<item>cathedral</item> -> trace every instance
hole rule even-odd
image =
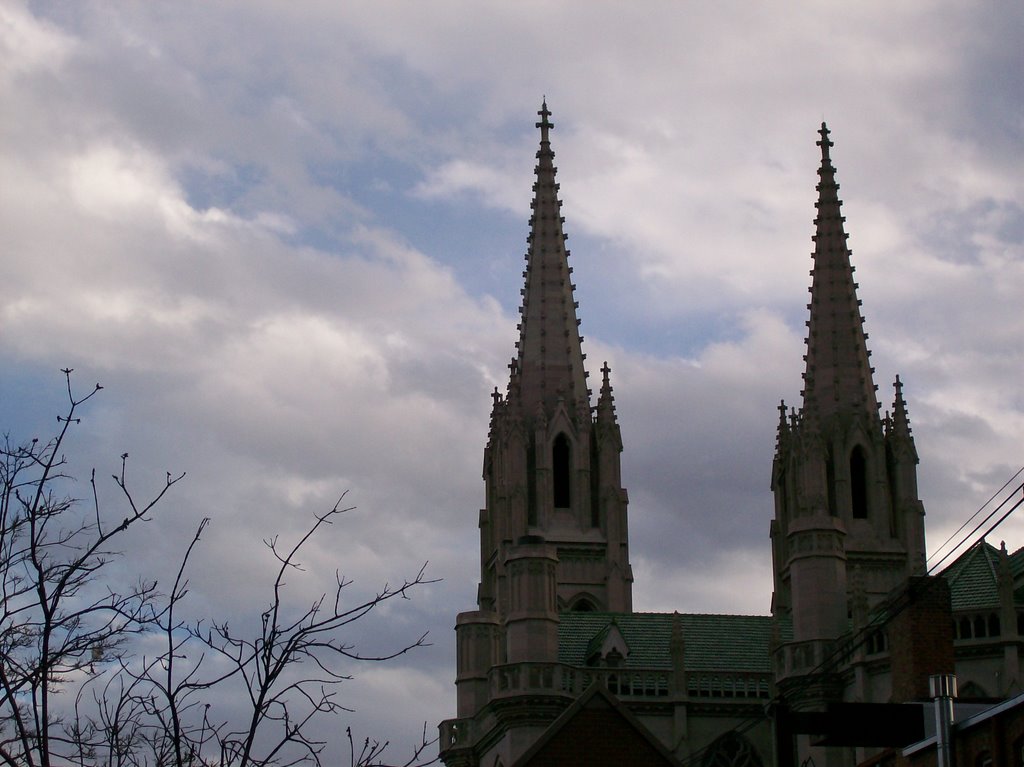
[[[776,506],[770,525],[774,586],[770,614],[753,616],[633,612],[626,492],[620,475],[621,438],[609,368],[603,365],[595,403],[589,386],[550,137],[553,125],[545,102],[538,114],[540,137],[517,346],[504,394],[496,389],[483,461],[485,504],[479,515],[480,575],[476,609],[457,615],[457,718],[440,723],[440,755],[447,767],[537,767],[541,765],[608,764],[768,767],[779,759],[778,710],[823,711],[834,703],[905,703],[928,700],[927,675],[956,672],[963,698],[990,702],[1020,692],[1020,653],[1024,640],[1024,550],[1010,554],[980,541],[936,577],[926,574],[924,512],[916,484],[918,458],[900,378],[896,377],[890,411],[881,416],[826,127],[822,124],[805,366],[800,407],[779,406],[774,456],[765,455]],[[795,759],[821,767],[851,767],[871,759],[880,748],[804,731],[793,736]]]

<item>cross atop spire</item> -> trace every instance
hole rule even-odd
[[[825,122],[823,121],[819,130],[820,140],[816,142],[817,146],[821,147],[822,153],[822,165],[831,164],[829,150],[834,144],[829,138],[830,132]]]
[[[598,418],[614,421],[615,412],[613,390],[610,381],[610,368],[606,360],[601,369],[602,377],[602,384],[598,400]]]
[[[555,126],[548,120],[552,113],[547,109],[546,98],[542,102],[542,108],[537,114],[541,117],[541,121],[535,124],[536,127],[541,129],[541,143],[545,144],[549,143],[549,139],[548,134],[549,130]]]

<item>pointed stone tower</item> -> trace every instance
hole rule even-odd
[[[545,103],[539,113],[540,137],[516,356],[511,360],[508,388],[504,396],[495,389],[489,434],[483,464],[487,506],[480,511],[481,572],[476,611],[459,614],[457,624],[458,670],[457,674],[458,717],[472,717],[493,699],[489,673],[501,664],[554,663],[558,658],[558,614],[564,610],[630,612],[632,576],[628,555],[626,496],[620,477],[621,442],[607,364],[596,409],[592,407],[568,257],[549,134],[553,126]]]
[[[854,614],[853,593],[870,608],[910,576],[925,574],[923,507],[917,494],[916,469],[918,459],[898,377],[892,418],[881,419],[860,307],[830,151],[829,131],[823,122],[820,132],[821,162],[819,174],[815,243],[801,409],[788,414],[782,403],[772,477],[776,513],[771,528],[774,568],[773,616],[783,635],[793,639],[781,643],[775,659],[777,678],[798,680],[801,693],[825,699],[838,695],[837,681],[817,674],[813,684],[805,677],[831,654],[835,641],[850,629]]]

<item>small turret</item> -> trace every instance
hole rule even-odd
[[[787,409],[784,398],[778,406],[779,416],[779,420],[777,428],[776,445],[776,458],[778,458],[784,450],[790,434],[790,427],[787,418]]]
[[[903,396],[903,385],[898,374],[894,383],[895,394],[891,418],[888,425],[886,436],[893,442],[898,441],[912,452],[916,463],[917,457],[906,403]]]
[[[620,432],[618,424],[612,387],[610,381],[610,369],[606,361],[601,369],[602,375],[602,384],[596,410],[596,424],[600,436],[605,439],[611,439],[618,443],[618,451],[622,449]]]
[[[924,509],[918,495],[917,468],[919,458],[911,428],[907,405],[903,395],[903,383],[897,374],[893,385],[895,390],[892,414],[887,423],[885,438],[887,466],[891,490],[892,516],[892,533],[902,541],[908,552],[907,571],[908,576],[921,576],[926,574],[926,557],[924,537]]]

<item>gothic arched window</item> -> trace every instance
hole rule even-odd
[[[753,746],[745,737],[734,731],[730,731],[722,735],[710,745],[702,762],[702,767],[763,767],[763,763]]]
[[[553,488],[554,508],[569,508],[571,499],[570,486],[571,468],[571,447],[568,439],[564,433],[559,433],[555,439],[552,448]]]
[[[852,509],[853,518],[865,519],[868,515],[868,488],[867,465],[863,449],[858,445],[853,450],[850,457],[850,474]]]

